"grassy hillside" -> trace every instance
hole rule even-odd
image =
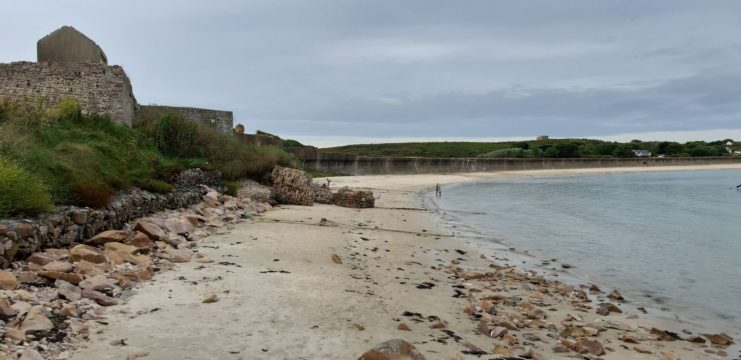
[[[224,134],[208,127],[200,127],[172,115],[167,115],[148,124],[144,128],[134,129],[112,122],[108,118],[82,115],[78,102],[66,99],[54,109],[48,109],[40,103],[17,103],[6,101],[0,103],[0,215],[30,215],[50,209],[53,204],[73,204],[97,207],[104,206],[117,191],[134,186],[157,192],[168,192],[172,189],[168,182],[174,173],[193,167],[222,171],[227,181],[245,177],[260,178],[276,164],[295,165],[293,157],[277,148],[252,146],[240,143],[230,134]]]
[[[650,150],[654,156],[659,155],[682,157],[697,156],[722,156],[727,155],[723,145],[729,139],[709,143],[703,142],[690,142],[683,144],[672,142],[645,142],[638,140],[634,140],[628,143],[608,142],[588,139],[552,139],[512,142],[432,142],[408,143],[368,144],[352,145],[320,149],[325,152],[378,157],[416,157],[461,158],[487,157],[494,158],[540,158],[634,157],[633,150]]]

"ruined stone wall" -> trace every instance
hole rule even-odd
[[[184,107],[162,106],[156,105],[141,105],[138,110],[136,116],[135,125],[150,121],[168,113],[180,114],[184,119],[198,123],[200,125],[207,125],[212,126],[223,132],[233,132],[233,113],[230,111],[225,111]]]
[[[283,140],[269,136],[261,135],[245,134],[241,134],[235,133],[235,136],[242,142],[246,144],[250,144],[260,146],[273,146],[282,147],[283,143]]]
[[[123,69],[119,66],[111,66],[100,63],[42,62],[14,62],[7,64],[0,64],[0,98],[23,99],[33,100],[41,98],[49,105],[53,105],[66,98],[74,98],[79,100],[83,113],[109,116],[113,121],[131,126],[137,104],[133,94],[130,82]]]

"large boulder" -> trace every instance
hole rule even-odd
[[[333,199],[331,191],[326,184],[318,185],[320,184],[313,184],[314,198],[314,203],[327,204],[331,204]]]
[[[332,194],[333,198],[333,203],[338,206],[352,208],[373,208],[375,205],[375,198],[373,192],[369,191],[354,191],[344,187],[337,192]]]
[[[12,290],[16,289],[18,285],[18,281],[14,274],[11,273],[7,271],[4,271],[0,270],[0,289],[5,290]]]
[[[276,200],[280,203],[287,204],[312,206],[314,202],[314,192],[312,186],[312,175],[300,170],[276,166],[271,175],[271,179],[274,185],[275,195]]]
[[[393,339],[380,344],[379,345],[360,356],[359,360],[425,360],[425,358],[412,344],[400,339]]]

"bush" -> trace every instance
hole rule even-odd
[[[197,147],[198,125],[179,116],[169,113],[155,120],[154,124],[154,140],[157,147],[164,155],[181,158],[196,157],[200,155]]]
[[[227,187],[227,194],[235,197],[238,196],[238,191],[240,187],[239,183],[234,181],[222,181],[223,185]]]
[[[497,150],[484,154],[477,156],[480,158],[520,158],[529,157],[533,154],[531,150],[525,150],[522,148],[516,147],[518,148],[509,148],[505,149]]]
[[[0,157],[0,216],[15,215],[15,214],[32,215],[41,212],[50,210],[53,204],[51,196],[48,192],[46,187],[38,177],[13,162]]]

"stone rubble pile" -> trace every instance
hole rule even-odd
[[[314,193],[312,185],[312,176],[304,171],[295,169],[276,166],[271,173],[271,180],[273,184],[275,198],[279,203],[286,204],[311,206],[314,202]]]
[[[322,204],[331,204],[333,199],[332,192],[326,184],[312,184],[314,195],[314,202]]]
[[[174,190],[166,194],[157,194],[137,189],[114,196],[110,204],[103,209],[95,209],[70,206],[58,207],[56,211],[44,214],[32,219],[12,219],[0,220],[0,268],[6,268],[13,260],[25,258],[45,248],[62,248],[103,231],[122,228],[124,224],[134,219],[163,210],[182,208],[200,202],[204,190],[199,184],[207,185],[220,191],[225,190],[219,185],[220,172],[205,172],[199,169],[191,169],[183,172],[174,178]]]
[[[274,200],[271,197],[271,190],[267,187],[261,185],[257,182],[253,180],[246,179],[239,181],[239,188],[237,193],[239,198],[248,199],[255,202],[264,202],[269,203]]]
[[[733,343],[733,339],[725,334],[712,334],[694,335],[684,339],[679,335],[666,330],[637,328],[616,320],[610,313],[622,313],[621,307],[609,301],[619,301],[623,298],[616,290],[606,296],[596,285],[574,286],[546,279],[532,271],[522,272],[513,267],[492,263],[488,272],[463,270],[456,259],[444,269],[458,282],[454,296],[466,299],[463,311],[475,324],[475,332],[495,343],[491,349],[480,349],[471,344],[470,348],[475,353],[509,357],[516,356],[529,359],[544,359],[543,355],[538,353],[538,349],[548,348],[564,357],[579,357],[587,359],[596,359],[614,351],[618,346],[636,353],[653,354],[665,359],[677,359],[676,355],[665,350],[661,351],[657,342],[672,341],[684,341],[703,344],[707,342],[711,347],[702,346],[704,352],[723,356],[727,355],[723,349]],[[575,312],[560,319],[552,319],[549,310],[559,303],[569,304]],[[517,288],[521,290],[517,296],[504,296],[508,291]],[[620,343],[613,343],[610,338],[620,339]],[[628,319],[638,316],[632,315]]]
[[[93,323],[104,323],[106,307],[118,304],[123,293],[149,279],[157,272],[167,270],[175,263],[195,261],[205,263],[213,261],[194,250],[196,241],[211,234],[226,232],[229,227],[243,219],[271,209],[270,204],[224,195],[212,188],[203,185],[199,204],[176,210],[168,210],[124,224],[121,230],[106,230],[89,237],[76,237],[69,240],[70,247],[49,248],[31,253],[25,261],[12,262],[12,270],[0,270],[0,353],[10,358],[33,359],[64,359],[68,357],[68,340],[88,338]]]
[[[338,206],[352,208],[373,208],[375,205],[375,198],[373,192],[369,191],[357,191],[351,190],[344,186],[342,189],[332,194],[332,203]]]

